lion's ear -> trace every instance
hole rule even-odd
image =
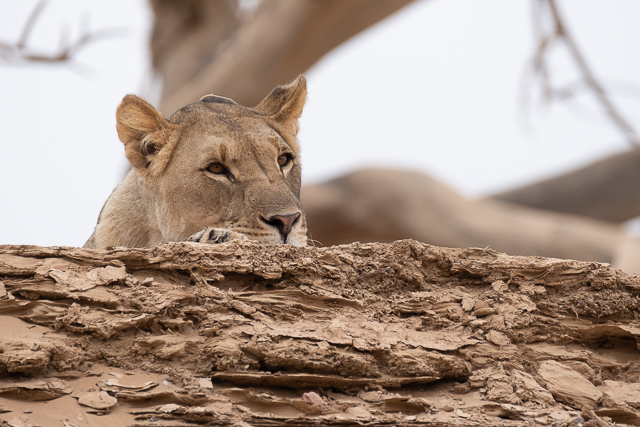
[[[174,145],[173,137],[175,126],[170,124],[153,106],[143,99],[134,95],[126,95],[118,107],[116,113],[118,136],[125,145],[126,155],[133,167],[145,174],[157,175],[162,172],[167,163]]]
[[[301,115],[306,99],[307,92],[305,76],[300,75],[296,80],[289,84],[277,87],[253,109],[279,123],[286,131],[292,134],[297,134],[298,128],[298,119]]]

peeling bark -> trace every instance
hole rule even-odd
[[[407,240],[390,243],[354,244],[327,248],[267,246],[246,240],[217,245],[177,243],[142,249],[111,248],[107,250],[24,246],[0,246],[0,277],[4,294],[0,301],[0,397],[0,420],[7,422],[19,414],[22,402],[29,402],[30,413],[17,416],[24,423],[54,425],[71,409],[101,422],[94,425],[153,425],[153,419],[171,420],[176,425],[206,424],[231,425],[241,420],[255,426],[294,422],[303,425],[388,425],[524,425],[533,421],[547,424],[577,418],[584,406],[597,419],[640,424],[637,384],[640,380],[638,308],[640,279],[600,263],[533,257],[517,257],[482,249],[447,249]],[[629,385],[624,394],[614,384]],[[36,403],[47,398],[46,408]]]

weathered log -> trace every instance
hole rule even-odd
[[[95,250],[62,247],[0,246],[0,397],[0,422],[53,425],[71,414],[96,425],[156,425],[159,419],[174,426],[231,425],[243,420],[251,425],[388,425],[392,424],[445,426],[550,424],[576,418],[584,406],[588,417],[637,424],[640,372],[638,319],[640,279],[600,263],[531,257],[515,257],[484,249],[448,249],[408,240],[390,243],[354,244],[327,248],[272,246],[241,240],[219,245],[177,243],[148,248]]]

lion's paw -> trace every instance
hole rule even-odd
[[[208,227],[194,234],[187,239],[188,242],[193,242],[211,244],[217,244],[239,239],[246,239],[246,235],[223,228],[218,228]]]

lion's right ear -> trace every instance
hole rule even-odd
[[[126,95],[118,107],[116,113],[117,124],[116,126],[119,138],[125,145],[126,155],[132,166],[144,175],[156,176],[162,172],[167,164],[176,141],[176,127],[168,122],[153,106],[143,99],[134,95]]]
[[[296,80],[286,85],[278,86],[253,109],[278,123],[286,131],[294,135],[298,133],[298,120],[300,117],[306,100],[307,90],[306,79],[301,74]]]

